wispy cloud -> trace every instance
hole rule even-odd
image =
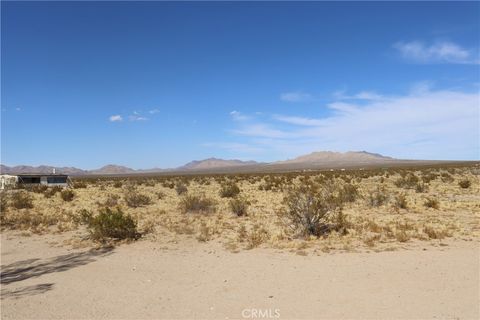
[[[313,96],[311,94],[299,91],[294,91],[296,92],[290,92],[282,93],[280,96],[280,100],[287,102],[307,102],[313,100]]]
[[[429,45],[419,41],[412,41],[408,42],[397,42],[392,46],[399,51],[403,57],[411,61],[419,63],[445,63],[468,64],[479,64],[480,60],[477,52],[477,57],[472,50],[466,49],[455,43],[446,41],[436,42]]]
[[[140,115],[137,113],[135,114],[134,112],[134,114],[129,116],[129,121],[145,121],[149,119],[145,117]]]
[[[148,113],[151,114],[156,114],[160,112],[158,109],[151,109],[153,110],[149,110]]]
[[[236,121],[244,121],[249,119],[249,117],[245,115],[238,111],[234,110],[230,112],[230,116]]]
[[[109,117],[109,121],[112,122],[119,122],[123,121],[123,119],[121,115],[113,115]]]
[[[251,148],[263,150],[264,154],[274,155],[283,158],[314,150],[366,150],[403,158],[420,159],[468,159],[477,158],[480,152],[478,131],[480,127],[478,120],[480,116],[479,103],[479,96],[477,92],[466,92],[455,90],[433,90],[426,85],[420,89],[415,89],[408,93],[400,96],[378,95],[362,101],[351,100],[347,102],[339,100],[330,103],[326,107],[329,112],[315,118],[298,115],[265,115],[259,118],[252,116],[250,120],[237,123],[237,127],[229,131],[235,140],[241,139],[241,143]]]

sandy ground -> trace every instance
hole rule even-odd
[[[193,240],[166,246],[152,241],[143,241],[103,250],[71,249],[51,245],[59,242],[62,236],[54,235],[22,237],[13,232],[2,233],[1,253],[2,265],[1,311],[2,319],[39,318],[107,318],[114,319],[205,318],[277,318],[357,318],[476,319],[480,318],[479,303],[479,243],[474,241],[444,241],[443,245],[421,244],[413,249],[374,253],[326,253],[304,256],[268,249],[257,249],[235,253],[228,252],[214,243],[199,243]]]

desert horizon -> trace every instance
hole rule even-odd
[[[0,319],[125,319],[276,319],[480,319],[480,1],[15,1],[1,1],[0,174]]]

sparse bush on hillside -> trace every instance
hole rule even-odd
[[[118,206],[119,202],[120,196],[116,194],[107,194],[106,198],[103,202],[99,201],[97,201],[97,205],[100,207],[114,207]]]
[[[72,201],[75,195],[74,191],[69,189],[65,189],[60,192],[61,197],[64,201],[68,202]]]
[[[240,190],[236,183],[232,182],[228,182],[230,183],[223,184],[220,191],[220,195],[222,198],[231,197],[229,198],[237,196],[240,192]]]
[[[127,239],[137,239],[140,235],[137,230],[137,224],[129,214],[125,214],[120,208],[113,209],[109,208],[105,208],[100,211],[98,215],[94,217],[87,215],[85,219],[92,238],[93,239],[99,241],[104,241],[108,239],[114,239],[118,240]]]
[[[142,206],[148,205],[152,203],[151,199],[148,195],[142,194],[135,190],[133,190],[128,192],[124,194],[124,199],[127,205],[130,207],[136,208]]]
[[[428,189],[428,185],[422,182],[423,183],[417,183],[417,185],[415,187],[415,191],[418,193],[423,193],[427,191]]]
[[[470,187],[471,185],[471,184],[470,180],[466,179],[462,179],[464,180],[459,181],[459,183],[458,183],[461,188],[466,189]]]
[[[410,172],[405,175],[405,176],[400,178],[396,180],[394,184],[398,187],[409,189],[412,189],[416,187],[416,186],[419,182],[419,178],[413,173]]]
[[[342,202],[355,202],[358,196],[358,187],[349,183],[348,183],[343,185],[343,186],[339,191],[339,197]]]
[[[454,181],[454,180],[453,176],[449,173],[447,172],[445,172],[441,174],[441,181],[445,183],[450,183]]]
[[[216,209],[215,205],[215,201],[202,195],[202,196],[192,194],[192,195],[187,194],[181,199],[180,204],[180,208],[183,213],[207,213],[214,212]]]
[[[33,197],[27,192],[23,191],[19,191],[12,194],[10,202],[11,206],[12,206],[17,209],[32,208],[33,208]]]
[[[120,180],[116,181],[113,183],[113,187],[116,188],[121,188],[123,185],[122,181],[118,181]]]

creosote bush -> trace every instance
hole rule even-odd
[[[208,213],[216,211],[215,201],[211,199],[204,196],[205,195],[186,194],[181,200],[179,205],[182,212],[185,213]]]
[[[131,190],[127,192],[126,192],[124,196],[124,199],[126,203],[129,207],[131,207],[135,208],[151,204],[152,203],[151,198],[147,195],[142,194],[135,190]]]
[[[231,198],[237,196],[240,192],[240,190],[236,183],[232,182],[228,182],[230,183],[223,184],[220,191],[220,196],[223,198],[227,198],[227,197]]]
[[[398,209],[406,209],[408,205],[406,197],[407,196],[403,193],[402,193],[395,196],[394,207]]]
[[[382,187],[383,188],[378,187],[375,191],[371,192],[369,196],[369,204],[373,207],[377,207],[381,206],[388,200],[388,196],[386,193],[384,188]]]
[[[33,208],[33,197],[27,192],[23,191],[19,191],[12,194],[11,197],[10,201],[10,205],[17,209],[20,209]]]
[[[56,195],[56,193],[60,192],[64,189],[62,187],[58,186],[52,186],[54,187],[47,188],[43,193],[45,198],[50,198]]]
[[[62,190],[60,193],[62,200],[68,202],[72,201],[75,195],[74,191],[69,189],[64,189],[66,190]]]
[[[459,181],[459,183],[458,183],[461,188],[466,189],[470,187],[471,185],[471,184],[470,180],[466,179],[462,179],[464,180]]]
[[[98,215],[94,216],[88,211],[83,211],[82,219],[85,221],[90,232],[92,239],[99,241],[105,241],[108,239],[122,240],[123,239],[138,239],[140,235],[137,230],[137,224],[129,214],[125,213],[118,207],[114,209],[110,208],[105,208],[101,209]]]
[[[186,185],[182,183],[177,183],[175,187],[175,189],[178,195],[181,195],[189,191],[188,190],[188,189]]]
[[[230,209],[235,215],[240,216],[246,216],[247,214],[249,203],[245,198],[237,197],[238,198],[231,199],[229,202]]]
[[[302,236],[307,237],[311,235],[318,237],[327,234],[329,231],[344,227],[335,224],[333,220],[336,214],[340,213],[342,202],[335,194],[334,188],[325,186],[318,188],[314,188],[303,185],[295,187],[289,191],[287,195],[284,199],[284,203],[286,206],[285,216],[289,219],[293,228]]]
[[[88,188],[87,187],[87,183],[86,183],[82,181],[77,181],[79,182],[75,182],[73,185],[73,188],[76,189]]]

